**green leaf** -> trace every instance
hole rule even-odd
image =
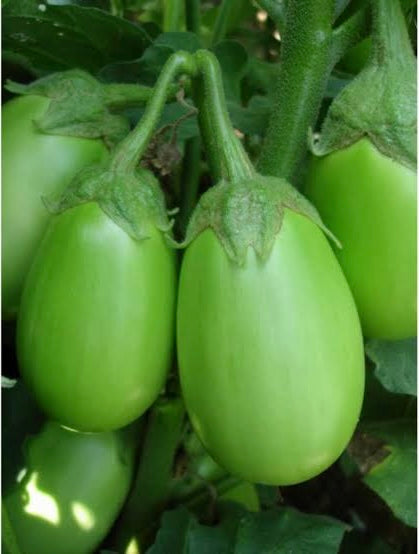
[[[366,370],[364,401],[360,418],[362,422],[375,422],[383,420],[397,419],[409,417],[415,417],[416,402],[416,398],[409,395],[399,394],[395,394],[384,388],[380,381],[375,375],[373,369],[369,366],[373,364],[368,364]]]
[[[34,15],[39,13],[39,4],[42,4],[37,0],[8,0],[2,4],[2,15]]]
[[[138,83],[150,86],[154,85],[163,66],[171,54],[179,50],[184,50],[192,53],[201,47],[201,43],[195,34],[187,32],[182,33],[178,32],[162,33],[156,39],[143,53],[141,57],[133,61],[127,62],[118,62],[107,65],[100,72],[100,77],[106,81],[129,82]]]
[[[220,523],[211,527],[199,524],[195,517],[182,508],[164,513],[161,527],[157,535],[155,544],[148,550],[146,554],[182,554],[186,553],[191,554],[253,554],[257,553],[272,554],[289,554],[294,552],[300,554],[311,554],[315,553],[332,554],[338,552],[343,535],[348,526],[341,522],[328,517],[301,513],[291,508],[255,513],[246,512],[236,505],[230,504],[220,510]]]
[[[249,102],[247,107],[242,106],[236,102],[227,102],[228,110],[234,127],[246,135],[256,135],[263,136],[266,130],[270,113],[271,105],[267,97],[259,96],[254,96]]]
[[[379,538],[368,533],[352,530],[351,532],[345,534],[339,554],[397,554],[389,545]]]
[[[109,63],[124,60],[132,60],[140,57],[144,51],[151,43],[150,37],[142,27],[98,9],[70,5],[62,6],[52,6],[40,3],[43,8],[33,15],[7,15],[3,17],[3,56],[7,59],[19,59],[21,64],[37,75],[68,69],[79,68],[95,73]]]
[[[273,93],[277,78],[278,72],[278,64],[262,60],[254,56],[250,57],[245,78],[246,87],[250,88],[250,91],[270,95]]]
[[[277,554],[287,554],[295,552],[299,554],[310,554],[317,552],[324,554],[332,554],[338,552],[344,532],[350,528],[342,522],[328,517],[301,513],[291,508],[285,508],[277,512],[273,511],[261,512],[252,516],[248,515],[241,521],[237,534],[235,554],[251,554],[258,552]]]
[[[240,102],[240,83],[247,70],[248,60],[248,54],[242,45],[236,41],[228,40],[224,40],[216,45],[213,50],[213,51],[221,65],[225,94],[228,100],[231,99]]]
[[[173,52],[180,50],[189,51],[187,52],[193,53],[197,50],[202,47],[201,42],[197,35],[191,32],[167,32],[159,35],[154,42],[154,46],[165,46],[172,49]]]
[[[164,108],[157,129],[160,130],[164,127],[166,127],[165,139],[170,140],[175,132],[175,137],[178,143],[191,138],[198,136],[199,130],[196,115],[192,114],[188,107],[176,102],[168,102]],[[144,108],[135,108],[127,110],[127,114],[132,124],[135,125],[142,116],[144,112]],[[181,121],[174,129],[174,126],[180,119]]]
[[[189,532],[198,524],[196,520],[185,508],[181,507],[176,510],[165,512],[162,517],[161,527],[157,535],[155,543],[147,550],[147,554],[160,554],[169,551],[173,554],[178,554],[185,552],[184,546],[186,543],[186,538]]]
[[[118,62],[106,65],[99,73],[99,77],[104,81],[113,82],[138,83],[143,85],[154,86],[158,76],[165,63],[173,52],[173,49],[167,46],[154,44],[146,49],[144,53],[139,59],[128,62]]]
[[[388,505],[396,516],[409,526],[415,527],[417,522],[416,503],[416,493],[417,489],[416,478],[417,441],[416,434],[416,420],[396,420],[392,421],[382,422],[363,426],[363,431],[384,441],[386,449],[390,454],[375,465],[364,478],[365,483],[381,497]]]
[[[2,3],[3,15],[38,15],[42,9],[42,5],[53,5],[57,6],[70,5],[80,5],[86,7],[94,7],[104,9],[106,10],[109,6],[109,0],[7,0]]]
[[[370,340],[366,345],[366,352],[368,356],[375,364],[375,374],[384,387],[391,392],[403,394],[417,395],[417,372],[416,365],[417,349],[416,338],[399,341],[388,341]]]
[[[234,127],[246,135],[256,136],[257,135],[262,136],[266,127],[269,115],[269,111],[270,107],[269,102],[265,97],[259,96],[252,98],[247,107],[243,107],[239,104],[235,102],[228,102],[228,111]],[[165,105],[158,128],[175,123],[180,118],[185,116],[189,111],[187,107],[176,102],[172,102]],[[192,115],[180,123],[176,130],[176,137],[178,141],[183,141],[198,136],[199,130],[196,116]],[[136,123],[144,112],[143,108],[133,108],[126,112],[132,124]],[[170,131],[167,136],[170,137]]]

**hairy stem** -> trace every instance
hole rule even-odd
[[[332,26],[335,4],[334,0],[288,0],[286,21],[281,48],[281,60],[279,64],[276,90],[274,94],[273,109],[258,165],[258,169],[265,174],[277,176],[292,180],[305,153],[309,128],[314,124],[326,86],[330,70],[330,51],[332,39]]]
[[[149,101],[152,96],[154,91],[153,87],[144,86],[135,84],[113,83],[109,84],[103,85],[106,105],[112,110],[116,110],[126,108],[128,107],[141,105]],[[168,90],[169,97],[174,97],[179,88],[173,85]]]
[[[254,169],[240,141],[234,131],[228,114],[220,67],[217,59],[212,53],[206,50],[198,50],[195,55],[199,76],[195,83],[194,98],[199,110],[199,123],[212,175],[216,180],[225,179],[231,182],[254,175]]]

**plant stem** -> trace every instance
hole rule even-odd
[[[185,6],[186,24],[187,30],[196,34],[199,36],[200,32],[201,17],[200,10],[200,0],[185,0]]]
[[[176,32],[181,30],[182,26],[182,16],[184,13],[184,0],[163,0],[164,6],[163,28],[163,32]]]
[[[200,176],[201,146],[200,136],[186,140],[185,150],[180,181],[181,185],[180,206],[180,212],[178,220],[178,227],[183,236],[189,219],[197,200]],[[199,36],[200,32],[200,0],[185,0],[186,27],[188,31],[193,32]]]
[[[159,512],[163,509],[169,494],[169,488],[174,458],[183,428],[184,410],[183,401],[179,398],[158,402],[154,407],[149,417],[138,470],[133,487],[118,523],[116,538],[117,543],[123,553],[127,552],[134,554],[140,551],[141,537],[150,525],[155,523]]]
[[[191,214],[196,204],[197,200],[200,178],[201,144],[200,137],[194,137],[186,142],[181,178],[181,187],[180,210],[178,225],[180,232],[184,234]]]
[[[288,0],[288,6],[276,86],[273,109],[258,165],[258,168],[262,173],[292,179],[305,153],[309,128],[315,121],[326,86],[330,68],[330,52],[332,33],[332,23],[335,4],[334,0]]]
[[[135,167],[146,149],[151,138],[155,128],[159,121],[163,109],[171,90],[172,82],[176,76],[183,72],[192,75],[196,73],[196,66],[195,61],[192,55],[186,52],[179,51],[175,53],[168,59],[161,72],[150,99],[147,105],[143,116],[133,131],[122,141],[118,145],[113,155],[111,162],[111,168],[116,171],[134,171]]]
[[[218,9],[217,16],[214,26],[211,41],[212,45],[215,45],[223,39],[226,34],[228,26],[229,18],[235,3],[235,0],[223,0],[221,5]]]
[[[365,37],[366,37],[370,28],[370,5],[365,5],[340,25],[333,30],[331,52],[331,69],[338,62],[349,49],[357,44]]]
[[[106,105],[111,109],[115,110],[143,104],[150,100],[155,90],[151,87],[134,84],[113,83],[109,84],[103,85]],[[179,88],[174,85],[170,87],[169,96],[175,96],[175,95]]]
[[[228,114],[220,67],[215,55],[206,50],[199,50],[194,54],[200,76],[195,82],[194,99],[199,111],[198,117],[200,128],[212,174],[216,181],[224,179],[232,182],[241,179],[253,176],[255,171],[239,139],[235,134]]]

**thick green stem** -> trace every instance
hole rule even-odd
[[[154,88],[135,84],[112,83],[110,84],[103,85],[106,105],[112,110],[116,110],[126,108],[128,107],[141,105],[149,101],[154,92]],[[173,85],[168,90],[169,97],[174,97],[179,88]]]
[[[200,0],[185,0],[185,4],[186,26],[188,31],[193,32],[198,35],[200,34],[201,15],[200,12]]]
[[[136,554],[140,552],[140,546],[141,538],[149,526],[155,523],[159,513],[164,507],[170,491],[170,483],[174,458],[182,432],[184,416],[184,406],[180,398],[159,402],[154,407],[149,417],[138,470],[133,487],[118,524],[116,535],[116,541],[122,553]]]
[[[400,5],[399,0],[372,0],[373,16],[373,43],[372,48],[373,58],[375,62],[381,65],[390,61],[404,66],[408,64],[416,64],[415,58],[411,44],[404,16]]]
[[[349,49],[357,44],[365,37],[366,37],[370,28],[370,7],[368,3],[360,9],[335,29],[333,31],[331,53],[331,69],[338,62]]]
[[[206,50],[200,50],[195,53],[195,57],[199,73],[194,92],[194,99],[199,111],[199,123],[212,175],[216,181],[224,179],[232,182],[253,176],[255,171],[240,141],[234,131],[228,114],[220,67],[216,57],[210,52]]]
[[[194,137],[186,142],[184,158],[181,176],[181,187],[180,212],[178,220],[179,231],[184,234],[191,214],[197,202],[198,191],[199,187],[201,171],[200,163],[201,161],[201,142],[199,137]]]
[[[182,17],[184,13],[184,0],[163,0],[164,9],[163,26],[163,32],[177,32],[181,30],[182,26]]]
[[[124,140],[120,142],[113,155],[111,163],[111,168],[116,171],[133,171],[147,147],[161,116],[162,111],[169,95],[172,89],[172,83],[176,76],[182,73],[186,73],[190,75],[194,75],[196,71],[196,66],[195,61],[192,55],[186,52],[179,51],[171,56],[164,66],[161,72],[143,116],[135,128]]]
[[[330,52],[332,32],[332,23],[335,4],[334,0],[289,0],[285,27],[281,49],[281,59],[279,66],[277,84],[273,100],[273,109],[257,169],[266,174],[292,179],[305,153],[309,128],[314,124],[327,83],[330,69]]]

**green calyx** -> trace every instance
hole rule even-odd
[[[194,98],[199,110],[199,123],[212,175],[218,184],[202,195],[192,215],[187,228],[185,241],[179,246],[184,247],[194,240],[197,235],[208,228],[212,229],[220,241],[230,259],[239,265],[244,265],[248,248],[252,247],[263,261],[268,258],[277,235],[280,231],[286,209],[293,210],[309,218],[330,236],[334,238],[324,226],[316,209],[285,180],[274,177],[267,177],[257,174],[233,128],[229,118],[223,88],[220,67],[214,55],[207,51],[201,50],[195,53],[195,57],[198,74],[195,84]]]
[[[143,240],[149,237],[148,226],[150,222],[165,234],[170,242],[170,231],[173,225],[173,221],[169,219],[165,206],[164,196],[157,180],[150,171],[140,168],[132,172],[113,170],[107,165],[96,165],[82,170],[62,194],[57,198],[44,198],[47,209],[53,213],[57,214],[87,202],[96,202],[107,215],[130,236],[136,240]]]
[[[149,98],[151,89],[135,85],[103,84],[86,72],[77,69],[49,75],[28,85],[24,85],[8,81],[5,89],[17,94],[45,96],[51,100],[48,108],[44,115],[34,122],[38,129],[43,133],[91,138],[103,138],[108,145],[112,146],[121,140],[129,131],[129,121],[123,116],[115,114],[110,111],[122,105],[131,105],[135,103],[143,103]]]
[[[168,59],[151,94],[142,118],[132,132],[125,137],[114,150],[110,159],[106,164],[89,167],[81,171],[58,199],[50,199],[46,201],[47,208],[54,213],[58,213],[86,202],[96,202],[112,220],[136,240],[142,240],[148,237],[148,226],[150,222],[163,232],[172,243],[170,232],[173,222],[169,218],[165,206],[164,196],[157,180],[150,171],[140,167],[140,161],[146,151],[167,99],[173,90],[173,80],[182,73],[195,74],[195,64],[191,54],[179,51]]]
[[[257,175],[234,183],[222,181],[204,194],[195,209],[188,226],[185,241],[181,246],[187,246],[199,233],[208,228],[212,229],[220,241],[230,259],[241,266],[245,263],[248,248],[252,247],[261,260],[266,260],[269,256],[276,237],[281,229],[286,209],[292,210],[307,217],[318,226],[333,240],[339,245],[338,241],[324,225],[317,211],[307,199],[285,180],[274,177]]]
[[[362,72],[337,96],[330,108],[322,128],[321,135],[318,141],[312,141],[312,152],[320,156],[351,145],[365,135],[385,155],[411,168],[416,170],[416,129],[417,117],[416,110],[417,80],[416,60],[410,42],[403,14],[398,0],[372,0],[373,16],[372,53],[369,62]]]

